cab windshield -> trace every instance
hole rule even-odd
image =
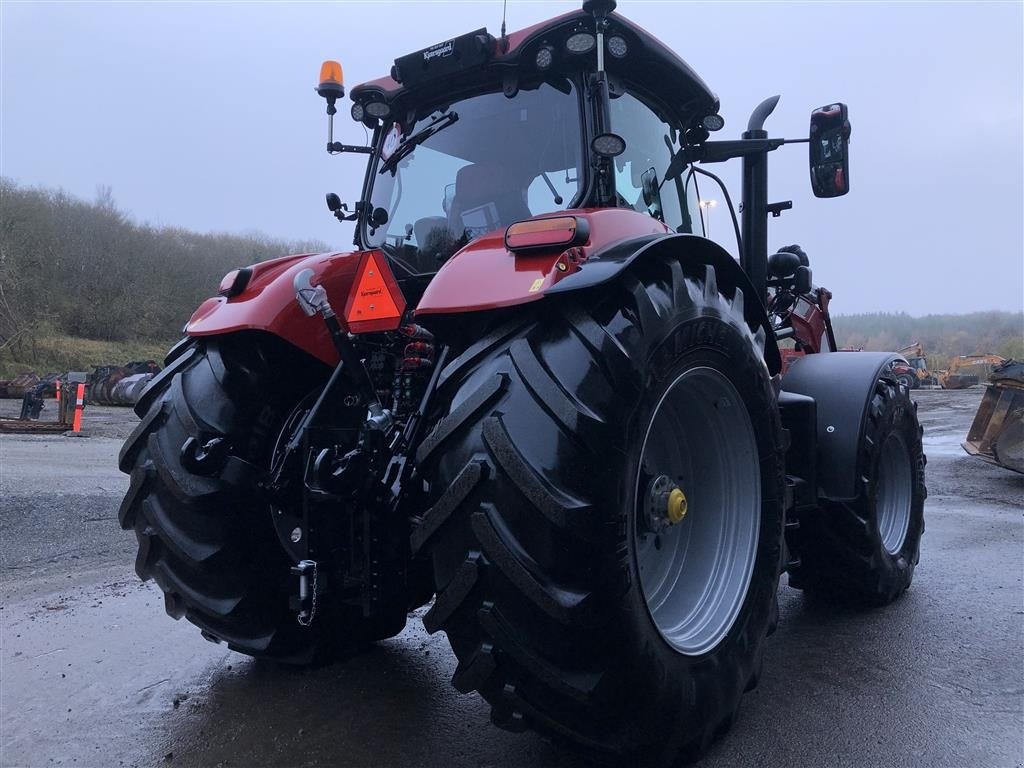
[[[569,207],[582,189],[582,132],[576,87],[567,79],[554,86],[546,82],[531,90],[522,90],[512,99],[499,92],[480,95],[442,106],[407,129],[408,137],[453,111],[458,119],[435,133],[392,167],[384,165],[403,137],[397,124],[385,134],[378,164],[371,176],[370,209],[383,208],[389,216],[382,226],[365,223],[364,244],[383,248],[393,260],[413,274],[434,273],[451,255],[474,238],[532,216]]]

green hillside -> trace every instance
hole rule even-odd
[[[116,208],[108,191],[100,190],[96,202],[86,202],[59,190],[23,187],[0,177],[0,378],[28,370],[83,369],[99,363],[121,363],[141,357],[159,357],[197,305],[214,291],[221,277],[230,269],[286,254],[327,250],[323,243],[282,241],[260,235],[202,234],[175,227],[157,227],[136,223]]]

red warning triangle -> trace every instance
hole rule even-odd
[[[350,329],[354,332],[381,330],[392,330],[398,327],[405,305],[404,298],[379,252],[372,251],[364,254],[358,275],[348,299],[345,312],[345,317]]]

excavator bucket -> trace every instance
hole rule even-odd
[[[1024,473],[1024,364],[1011,359],[994,370],[966,440],[962,445],[966,453],[1017,472]]]

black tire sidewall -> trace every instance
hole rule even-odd
[[[889,590],[903,591],[909,586],[919,555],[920,540],[923,533],[924,521],[923,511],[925,496],[923,474],[923,454],[921,442],[921,431],[915,415],[914,405],[903,388],[882,380],[878,386],[888,388],[892,394],[877,419],[871,419],[868,426],[872,442],[866,460],[869,469],[864,501],[876,556],[886,572],[885,577]],[[910,515],[906,535],[898,552],[890,554],[883,544],[877,512],[876,497],[879,481],[883,447],[892,434],[898,435],[905,450],[905,459],[909,465],[912,484]]]
[[[626,460],[618,497],[625,499],[628,585],[620,607],[623,632],[623,658],[636,660],[624,672],[634,690],[660,693],[660,699],[630,702],[645,713],[636,722],[660,735],[656,752],[669,756],[685,748],[683,734],[702,734],[731,715],[751,675],[755,674],[760,661],[760,649],[771,619],[778,580],[783,519],[780,499],[781,465],[770,458],[762,458],[760,469],[762,500],[756,559],[745,601],[729,633],[714,649],[700,656],[684,656],[669,645],[655,625],[645,602],[639,574],[635,549],[636,481],[643,442],[652,413],[664,392],[682,372],[697,367],[710,367],[725,376],[737,391],[747,409],[761,458],[779,456],[777,410],[768,373],[746,333],[719,316],[702,316],[678,325],[654,348],[646,366],[650,382],[628,424]],[[688,720],[686,729],[677,728],[681,713]],[[652,743],[650,735],[635,734],[640,740]],[[693,721],[706,720],[702,726]]]

